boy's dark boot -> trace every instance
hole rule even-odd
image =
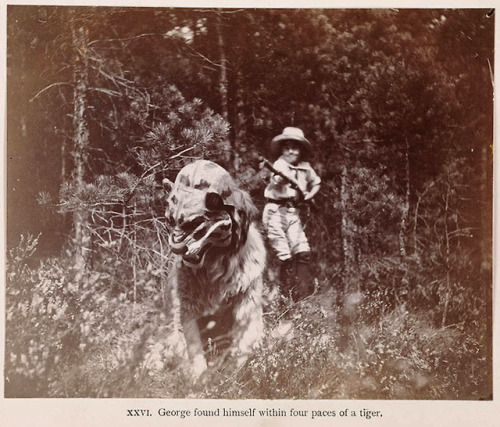
[[[283,295],[288,295],[294,285],[295,280],[295,267],[294,258],[289,259],[284,261],[280,261],[281,265],[280,266],[280,271],[281,291]]]
[[[299,301],[313,294],[315,289],[314,288],[314,279],[310,267],[310,252],[299,252],[295,257],[296,266],[295,277],[295,283],[294,287],[292,291],[292,296],[294,301]]]

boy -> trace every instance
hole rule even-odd
[[[280,157],[272,164],[275,172],[271,177],[270,182],[265,191],[266,204],[263,214],[263,223],[270,243],[280,261],[280,277],[285,292],[290,291],[294,301],[301,300],[314,292],[313,278],[309,267],[311,251],[299,215],[298,202],[311,200],[319,191],[321,180],[308,162],[304,160],[311,148],[310,142],[306,139],[302,130],[295,127],[286,127],[281,134],[271,140],[271,150],[274,155]]]

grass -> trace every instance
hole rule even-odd
[[[488,316],[481,316],[478,299],[464,305],[464,295],[451,295],[450,301],[463,311],[449,312],[459,321],[441,328],[438,305],[427,306],[413,303],[420,286],[409,292],[401,292],[388,305],[388,292],[380,285],[347,294],[342,309],[337,303],[336,281],[325,277],[318,292],[302,302],[296,303],[281,295],[271,283],[267,284],[265,315],[266,334],[261,346],[239,370],[223,361],[216,341],[206,351],[210,366],[203,385],[193,385],[188,377],[182,337],[169,316],[162,312],[157,301],[147,297],[134,303],[122,293],[111,297],[104,278],[96,274],[79,290],[71,281],[71,275],[62,263],[53,260],[30,269],[19,263],[10,263],[8,272],[5,388],[7,397],[94,397],[248,399],[492,399],[491,339]]]
[[[182,357],[182,346],[173,349],[180,341],[168,327],[159,323],[161,315],[157,314],[159,321],[146,332],[140,328],[85,358],[82,365],[67,365],[53,384],[51,395],[63,397],[207,398],[214,399],[252,398],[257,399],[488,399],[490,395],[488,376],[489,360],[480,341],[467,331],[461,331],[455,328],[437,328],[425,319],[425,314],[411,313],[400,307],[382,317],[375,323],[367,324],[363,322],[361,305],[356,308],[349,318],[339,321],[340,312],[332,303],[335,299],[333,289],[327,289],[303,302],[296,304],[278,296],[266,308],[267,334],[261,347],[240,370],[220,362],[218,352],[213,350],[207,356],[214,367],[210,368],[204,386],[192,385],[186,373],[186,363]]]

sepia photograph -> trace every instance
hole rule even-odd
[[[284,401],[397,401],[493,401],[493,159],[495,10],[488,8],[249,8],[34,5],[6,5],[6,188],[4,399],[156,399]],[[209,417],[299,417],[305,415],[274,407],[260,414],[237,404],[215,407],[199,406],[188,415],[206,423]],[[348,416],[374,421],[382,413],[361,408]],[[324,421],[342,417],[338,407],[315,414]],[[154,408],[155,417],[182,417],[170,407]]]

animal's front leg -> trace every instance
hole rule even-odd
[[[179,318],[182,327],[191,369],[193,380],[197,381],[207,369],[207,363],[204,356],[203,350],[203,346],[196,318],[191,307],[193,303],[191,287],[186,285],[193,282],[194,278],[183,268],[181,259],[177,258],[170,272],[169,278],[169,282],[174,290],[179,302],[178,308]]]
[[[203,353],[203,346],[199,330],[196,319],[190,318],[184,318],[182,321],[183,328],[186,341],[188,355],[191,363],[192,374],[194,380],[198,380],[203,373],[207,370],[207,363]]]
[[[264,329],[263,321],[262,300],[262,280],[259,278],[238,300],[233,311],[234,315],[234,321],[232,334],[233,338],[233,342],[231,350],[232,355],[236,357],[236,362],[238,367],[243,365],[251,353],[257,348],[261,341]]]

